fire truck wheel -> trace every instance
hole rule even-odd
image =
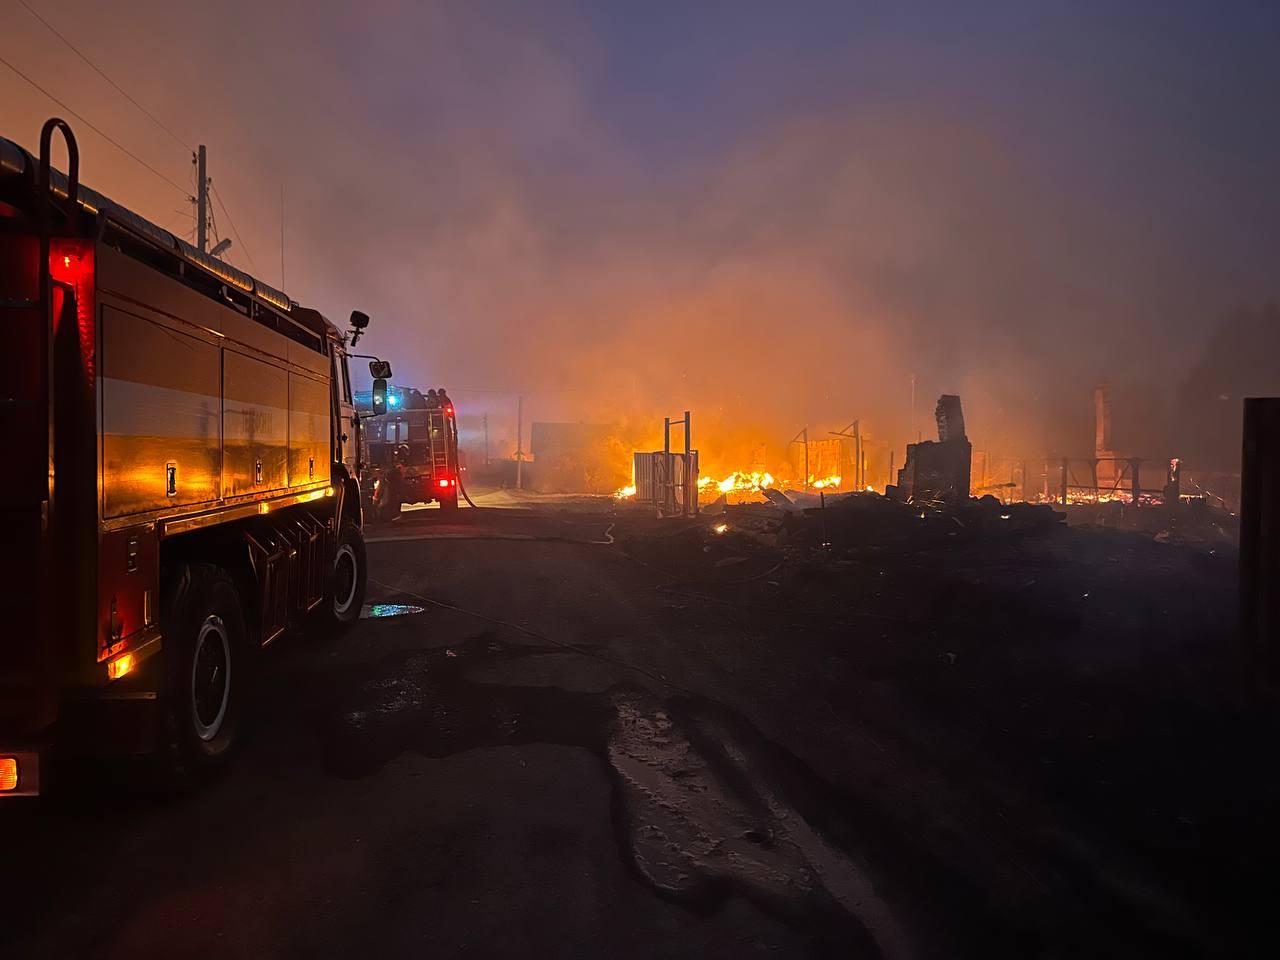
[[[221,568],[205,564],[191,564],[175,596],[164,632],[167,653],[172,650],[170,683],[171,771],[183,780],[210,771],[224,761],[236,743],[245,707],[244,698],[249,672],[246,631],[239,598],[231,577]]]
[[[355,525],[346,520],[341,527],[332,565],[326,610],[329,622],[336,627],[342,627],[358,620],[364,601],[367,583],[366,549],[362,536]]]

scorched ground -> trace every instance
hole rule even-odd
[[[427,510],[370,532],[372,614],[320,655],[301,644],[277,650],[270,669],[290,672],[293,696],[269,705],[238,765],[207,789],[173,801],[100,791],[5,818],[4,850],[26,879],[6,895],[5,953],[33,955],[387,956],[419,951],[497,955],[741,956],[757,950],[850,956],[1089,956],[1266,955],[1275,944],[1258,897],[1277,846],[1265,813],[1277,790],[1267,748],[1277,733],[1273,716],[1243,694],[1231,637],[1234,557],[1229,546],[1161,544],[1134,534],[1066,527],[1032,508],[944,520],[861,496],[815,520],[747,506],[673,527],[628,512],[462,511],[446,524]]]

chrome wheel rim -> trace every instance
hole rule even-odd
[[[338,548],[334,561],[334,613],[340,617],[345,616],[351,608],[356,598],[358,575],[358,565],[354,551],[350,544],[344,543]]]
[[[225,625],[220,617],[209,615],[201,625],[197,635],[192,661],[191,684],[192,721],[197,736],[203,741],[210,741],[218,735],[224,723],[229,705],[231,686],[231,654],[229,636]]]

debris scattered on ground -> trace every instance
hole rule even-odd
[[[765,488],[760,491],[770,504],[787,512],[793,512],[798,509],[796,503],[785,494],[778,490],[770,488]]]

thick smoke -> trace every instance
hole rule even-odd
[[[118,81],[190,142],[209,143],[212,177],[240,236],[228,259],[274,283],[281,282],[281,194],[284,202],[284,282],[289,294],[341,320],[353,306],[374,316],[366,347],[392,359],[399,383],[447,386],[465,411],[491,410],[498,449],[511,434],[516,394],[526,395],[526,419],[611,421],[643,445],[657,439],[662,415],[693,409],[705,465],[731,467],[762,441],[779,457],[802,426],[821,434],[858,418],[877,441],[895,446],[930,432],[937,394],[960,392],[976,447],[1009,456],[1090,452],[1092,385],[1105,378],[1129,404],[1115,414],[1129,451],[1159,457],[1177,450],[1173,394],[1211,334],[1208,318],[1268,295],[1276,229],[1250,185],[1220,177],[1229,166],[1203,154],[1199,113],[1167,106],[1156,89],[1207,111],[1236,93],[1171,71],[1177,44],[1161,49],[1132,24],[1024,23],[1026,44],[996,32],[942,45],[931,30],[826,9],[806,29],[844,37],[811,55],[784,56],[790,26],[763,42],[745,26],[704,18],[637,35],[577,8],[408,3],[176,6],[147,1],[129,6],[65,3],[43,11]],[[184,153],[21,9],[4,54],[180,184],[191,178]],[[179,233],[192,227],[184,198],[80,125],[85,181]],[[8,75],[0,105],[0,132],[31,145],[41,118],[59,109]],[[1234,127],[1217,118],[1222,150],[1276,151],[1272,134],[1233,145]],[[232,232],[226,213],[215,205],[220,235]],[[957,26],[941,7],[935,25]]]

